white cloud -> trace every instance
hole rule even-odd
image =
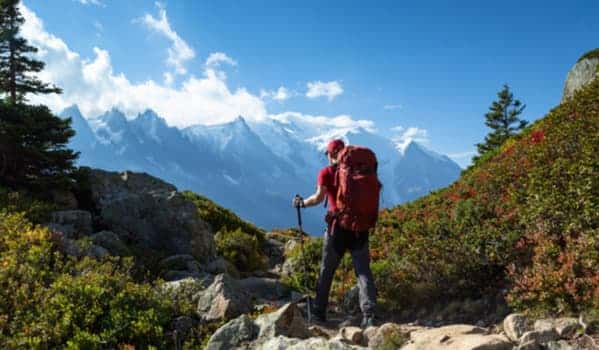
[[[425,144],[429,142],[427,130],[414,127],[405,128],[401,126],[397,126],[389,129],[396,134],[392,138],[396,145],[399,151],[403,153],[407,146],[413,141]]]
[[[214,52],[209,55],[205,63],[206,67],[213,68],[219,67],[221,63],[225,63],[233,66],[237,66],[237,62],[230,57],[224,53],[220,52]]]
[[[319,116],[304,114],[297,112],[283,112],[283,113],[272,115],[270,117],[284,123],[296,123],[307,129],[320,128],[329,129],[332,127],[343,129],[362,128],[371,131],[375,131],[375,125],[373,121],[369,120],[356,120],[348,115],[339,115],[334,117],[324,116]],[[307,130],[309,135],[310,134],[320,133],[313,130]]]
[[[171,42],[171,46],[167,49],[168,53],[167,64],[173,67],[176,74],[182,75],[188,73],[185,67],[185,63],[195,57],[195,52],[172,28],[168,20],[166,10],[163,4],[156,2],[156,6],[159,12],[158,18],[155,17],[147,13],[142,17],[134,21],[139,22],[158,33],[166,37]]]
[[[130,117],[151,108],[164,118],[170,126],[184,127],[197,124],[216,124],[230,121],[240,115],[251,121],[259,121],[271,118],[284,122],[300,125],[300,129],[313,134],[333,128],[340,129],[362,128],[372,131],[376,128],[372,120],[356,120],[348,115],[329,116],[303,114],[298,112],[287,112],[270,116],[261,97],[253,94],[244,88],[232,89],[227,85],[226,76],[214,67],[207,67],[200,76],[189,75],[176,88],[171,85],[174,77],[170,72],[164,73],[162,82],[149,80],[134,84],[122,73],[116,72],[112,64],[109,52],[100,48],[94,48],[94,57],[90,59],[83,58],[77,53],[71,50],[63,40],[46,31],[39,17],[21,4],[21,10],[26,21],[22,28],[22,34],[32,45],[38,47],[38,58],[46,63],[46,67],[39,75],[42,80],[54,83],[63,89],[63,94],[38,95],[29,97],[33,102],[47,105],[56,112],[76,103],[86,117],[94,117],[114,107],[119,108]],[[287,95],[291,96],[295,93],[282,86],[270,97],[274,99],[282,99]]]
[[[297,94],[295,92],[291,91],[286,88],[282,86],[277,89],[278,90],[271,91],[261,90],[260,93],[260,97],[264,99],[264,98],[268,98],[279,102],[282,102]]]
[[[336,97],[343,93],[343,89],[340,83],[336,81],[325,82],[319,81],[307,82],[307,88],[306,97],[310,98],[327,97],[330,102]]]
[[[83,5],[93,5],[103,7],[105,7],[105,4],[99,0],[72,0],[79,3]]]
[[[167,84],[172,81],[172,76],[165,74],[165,84],[149,80],[133,84],[124,74],[115,72],[111,62],[109,52],[100,48],[94,48],[95,57],[91,59],[84,59],[77,53],[71,50],[63,40],[45,31],[41,20],[25,6],[20,7],[26,21],[22,28],[22,35],[34,46],[39,47],[38,58],[46,63],[46,68],[38,75],[42,80],[54,83],[63,89],[63,95],[41,95],[30,97],[33,102],[47,104],[53,111],[59,111],[72,104],[78,104],[85,116],[95,116],[113,107],[121,109],[128,115],[134,115],[148,108],[152,109],[165,118],[170,125],[182,127],[200,123],[213,124],[229,121],[240,115],[252,120],[261,120],[267,117],[265,104],[259,97],[251,94],[244,88],[233,90],[228,87],[224,75],[213,69],[206,69],[200,77],[192,75],[186,78],[176,90]]]
[[[383,109],[384,108],[386,110],[392,110],[403,109],[403,105],[397,104],[390,104],[388,105],[384,105]]]

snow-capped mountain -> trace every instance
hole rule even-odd
[[[366,145],[376,152],[379,163],[379,176],[384,185],[382,205],[387,207],[414,199],[434,189],[445,186],[457,179],[461,170],[458,165],[446,157],[435,153],[416,143],[412,143],[400,151],[396,143],[367,128],[324,126],[291,117],[284,120],[272,119],[261,122],[248,123],[242,116],[229,123],[208,126],[198,125],[182,129],[169,127],[163,119],[150,109],[131,119],[115,108],[95,118],[84,119],[76,105],[62,111],[61,117],[71,117],[76,134],[71,141],[71,147],[82,153],[78,164],[112,170],[129,170],[146,172],[172,182],[181,189],[189,189],[206,196],[231,209],[242,217],[264,228],[287,227],[296,225],[295,212],[291,205],[292,198],[296,193],[307,196],[315,191],[317,171],[328,163],[323,151],[327,142],[333,138],[341,138],[350,144]],[[304,228],[313,235],[323,231],[323,207],[311,207],[304,211]]]

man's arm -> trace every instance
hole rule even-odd
[[[324,186],[318,186],[316,192],[312,195],[304,200],[303,202],[305,207],[318,205],[319,204],[326,198],[326,187]]]

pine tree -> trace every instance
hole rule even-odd
[[[19,30],[24,21],[18,7],[19,0],[0,0],[0,82],[2,91],[8,94],[9,102],[13,104],[25,101],[25,95],[29,93],[35,94],[38,93],[61,93],[60,89],[52,85],[43,82],[29,74],[40,72],[44,67],[44,63],[29,56],[37,52],[37,48],[29,45],[25,39],[19,36]]]
[[[521,130],[525,128],[528,122],[518,117],[526,107],[521,101],[515,99],[507,83],[497,95],[499,100],[493,102],[489,108],[489,112],[485,114],[486,121],[485,124],[493,130],[485,137],[485,141],[476,145],[478,149],[479,155],[474,159],[476,160],[485,154],[500,147],[507,139],[516,134]]]
[[[34,75],[43,69],[44,63],[29,56],[38,50],[34,47],[30,46],[25,39],[18,36],[20,26],[25,22],[18,8],[19,0],[0,0],[0,96],[6,97],[0,103],[0,185],[26,189],[42,193],[46,190],[58,190],[69,187],[77,154],[65,146],[75,133],[70,127],[71,119],[63,120],[52,114],[46,106],[27,106],[25,96],[29,94],[60,93],[61,89],[41,81]]]

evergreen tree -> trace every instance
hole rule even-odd
[[[26,40],[18,36],[20,26],[24,23],[24,19],[20,13],[17,0],[0,0],[0,96],[6,97],[0,103],[0,185],[20,188],[24,187],[41,194],[50,189],[60,189],[69,186],[77,154],[65,147],[74,132],[70,127],[71,119],[63,120],[52,114],[46,106],[33,106],[25,104],[27,94],[52,93],[59,93],[60,89],[40,81],[34,75],[43,69],[44,63],[29,56],[38,50],[29,45]]]
[[[43,82],[29,74],[40,72],[44,67],[44,63],[33,58],[29,55],[37,52],[37,48],[30,46],[24,38],[18,36],[20,26],[24,23],[24,19],[19,10],[18,6],[19,0],[0,0],[0,81],[2,92],[8,94],[9,101],[13,104],[25,101],[25,95],[29,93],[35,94],[38,93],[61,93],[60,89],[52,85]]]
[[[484,143],[477,144],[479,155],[474,159],[476,160],[481,156],[488,152],[499,148],[507,139],[516,134],[526,126],[528,122],[518,117],[526,107],[521,101],[514,99],[513,95],[510,91],[507,83],[497,95],[499,100],[493,102],[485,116],[486,120],[485,124],[493,130],[485,137]]]

